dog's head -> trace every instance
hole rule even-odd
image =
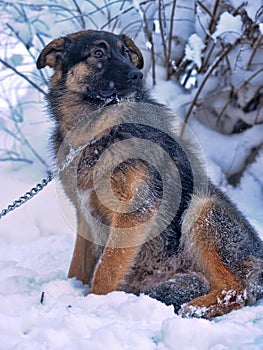
[[[85,99],[106,100],[131,96],[141,88],[143,73],[139,70],[143,68],[143,57],[140,51],[131,39],[125,35],[117,35],[108,32],[88,30],[71,34],[57,39],[48,44],[42,51],[37,61],[37,68],[41,69],[47,66],[53,68],[55,72],[51,80],[51,88],[65,88],[71,92],[81,94]]]

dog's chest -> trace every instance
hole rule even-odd
[[[112,150],[111,146],[117,142],[121,140],[119,136],[113,127],[109,132],[95,139],[88,142],[86,147],[82,153],[78,165],[78,173],[91,170],[93,173],[96,166],[96,172],[98,172],[100,167],[109,167],[110,163],[116,156]],[[99,159],[101,161],[98,163]]]
[[[104,151],[107,147],[106,141],[104,140],[99,140],[97,141],[91,142],[91,144],[85,149],[78,165],[78,172],[92,170],[97,163],[100,157]]]

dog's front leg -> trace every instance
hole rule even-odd
[[[140,225],[132,227],[133,223],[132,220],[127,219],[123,220],[121,215],[114,218],[113,225],[108,241],[103,253],[99,264],[96,269],[90,293],[99,294],[106,294],[117,289],[118,285],[123,281],[125,275],[129,270],[139,250],[143,240],[146,238],[147,232],[144,225]]]
[[[79,280],[84,284],[90,284],[91,282],[98,259],[101,252],[101,248],[99,246],[92,242],[92,237],[90,227],[85,219],[82,215],[78,215],[78,232],[75,245],[74,251],[69,270],[68,277],[70,278],[75,277]]]
[[[145,196],[149,194],[149,187],[153,180],[153,175],[145,164],[139,161],[131,163],[128,162],[117,168],[111,176],[111,187],[114,194],[118,201],[118,206],[112,212],[109,237],[100,261],[95,272],[90,293],[99,294],[105,294],[118,289],[119,284],[124,281],[126,275],[133,264],[135,258],[143,243],[147,241],[148,235],[153,228],[156,219],[155,216],[158,203],[150,204],[145,200]],[[154,198],[155,192],[150,194]],[[145,202],[145,206],[141,205]]]
[[[106,247],[102,256],[101,261],[96,270],[90,293],[98,294],[103,295],[116,290],[119,284],[128,270],[136,254],[138,249],[137,247],[121,248],[114,248]]]

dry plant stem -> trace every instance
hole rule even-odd
[[[152,70],[152,79],[154,87],[156,84],[156,75],[155,70],[156,66],[155,59],[155,52],[153,39],[151,31],[149,30],[147,18],[145,14],[145,12],[143,12],[143,13],[144,31],[149,42],[151,46],[151,52]]]
[[[83,30],[86,29],[86,25],[83,14],[80,7],[79,6],[76,0],[72,0],[76,8],[79,15],[81,27]]]
[[[24,135],[23,133],[17,124],[15,124],[17,131],[18,134],[20,134],[23,144],[25,144],[32,153],[44,167],[46,169],[50,168],[49,167],[47,163],[45,161],[38,153],[31,144],[28,140]]]
[[[211,56],[216,46],[216,42],[214,40],[212,44],[212,45],[207,55],[203,59],[203,63],[201,68],[201,72],[205,72],[209,63]],[[205,47],[208,48],[208,46]]]
[[[12,66],[0,58],[0,63],[1,63],[6,67],[12,70],[16,74],[24,79],[36,89],[41,93],[45,95],[46,95],[46,92],[43,90],[36,84],[25,75],[18,71]]]
[[[249,166],[255,162],[260,152],[263,148],[263,143],[260,143],[260,144],[250,149],[250,151],[239,171],[235,173],[228,177],[228,183],[229,183],[235,187],[237,187],[240,183],[242,177],[249,167]]]
[[[162,0],[159,0],[158,9],[158,13],[159,21],[161,36],[162,41],[163,49],[165,64],[166,71],[168,71],[169,61],[168,63],[167,48],[165,34],[164,30],[163,23],[165,23],[165,18],[162,18],[162,11],[164,11],[164,7],[163,2]]]
[[[210,11],[201,1],[197,1],[197,4],[209,15],[212,19],[213,15]]]
[[[259,119],[261,116],[260,111],[263,110],[263,101],[261,101],[259,105],[259,107],[256,114],[256,119],[255,117],[254,123],[255,125],[260,123]],[[258,92],[260,89],[259,87]],[[262,125],[262,122],[261,123]]]
[[[206,43],[204,52],[208,50],[209,46],[209,42],[212,41],[212,45],[207,54],[206,57],[203,54],[203,61],[202,66],[200,70],[200,72],[205,72],[209,63],[211,56],[216,46],[216,43],[211,37],[210,31],[206,30],[207,34],[206,33],[205,43]],[[202,2],[198,1],[197,0],[197,4],[209,15],[210,19],[210,23],[209,28],[212,26],[211,22],[215,21],[214,16],[214,15]],[[205,31],[204,27],[203,30]]]
[[[235,10],[234,8],[233,15],[234,16],[238,15],[240,11],[243,7],[247,6],[247,1],[244,2],[242,2]]]
[[[72,10],[65,6],[59,4],[51,3],[52,2],[48,3],[48,4],[43,1],[43,3],[38,5],[41,6],[46,6],[50,8],[56,8],[60,10],[60,12],[61,14],[61,11],[65,11],[69,13],[73,16],[74,14],[72,11]],[[24,8],[28,7],[28,8],[32,7],[32,3],[30,2],[26,2],[28,3],[16,1],[16,5]],[[0,4],[9,5],[9,6],[13,6],[15,7],[17,11],[22,15],[21,12],[19,12],[17,7],[14,6],[14,5],[14,3],[0,0]],[[98,8],[99,10],[99,7]]]
[[[205,46],[207,49],[208,45],[208,44],[211,39],[211,35],[214,31],[217,21],[217,13],[219,5],[221,1],[222,0],[216,0],[213,10],[212,14],[206,7],[202,6],[202,7],[210,16],[211,17],[205,40]]]
[[[169,32],[168,49],[168,54],[167,52],[168,60],[167,74],[166,79],[168,80],[170,79],[169,68],[169,64],[171,61],[171,51],[173,35],[173,27],[174,17],[176,5],[176,0],[174,0],[173,3],[173,5],[171,13],[170,24]]]
[[[112,32],[114,32],[118,24],[120,17],[121,16],[118,16],[113,24],[112,28],[111,29]],[[121,5],[119,10],[121,14],[124,13],[126,12],[124,11],[123,13],[123,8],[125,4],[125,1],[122,1]],[[108,17],[110,21],[110,18],[111,14],[109,9],[107,9],[108,11]],[[123,28],[122,31],[123,32],[124,32]]]
[[[208,33],[213,33],[217,22],[217,13],[221,0],[216,0],[211,19],[208,30]]]
[[[232,48],[232,46],[230,45],[226,47],[225,48],[221,53],[215,60],[213,64],[211,65],[207,71],[201,84],[192,102],[190,107],[185,116],[184,120],[184,124],[181,131],[181,136],[183,135],[185,130],[185,126],[187,123],[193,110],[194,106],[195,106],[200,95],[208,79],[211,75],[214,70],[218,65],[230,51]]]
[[[106,27],[112,22],[117,20],[117,22],[120,16],[120,15],[121,14],[119,14],[115,16],[108,20],[107,23],[106,23],[101,27],[101,31],[102,30]],[[133,10],[135,8],[131,7],[127,9],[121,13],[122,16],[123,15]],[[116,26],[116,23],[115,24]]]
[[[8,151],[9,157],[2,158],[1,156],[0,161],[1,162],[19,162],[29,164],[31,164],[29,165],[33,164],[33,161],[29,160],[28,159],[19,157],[19,154],[15,152],[12,152]]]
[[[242,89],[256,76],[262,72],[263,72],[263,68],[261,68],[253,74],[238,87],[234,92],[236,94]],[[217,125],[218,125],[220,121],[223,116],[225,111],[229,105],[231,101],[231,98],[229,98],[223,107],[217,120]],[[255,122],[256,124],[256,121]]]
[[[35,55],[32,54],[30,50],[30,48],[20,36],[18,32],[16,31],[15,30],[12,26],[7,23],[6,25],[11,31],[14,35],[25,47],[30,56],[35,64],[36,64],[36,60]],[[43,81],[47,86],[48,84],[48,83],[43,73],[43,72],[40,71],[39,73]],[[38,38],[40,37],[37,34]],[[44,47],[44,43],[43,41],[43,45]]]
[[[255,77],[262,72],[263,72],[263,67],[262,67],[253,74],[246,80],[244,81],[238,89],[237,91],[239,91],[243,88]]]
[[[250,70],[251,68],[252,62],[255,56],[256,52],[260,45],[262,40],[262,35],[259,35],[259,36],[253,46],[254,48],[247,65],[247,70]]]
[[[231,102],[231,94],[233,95],[234,88],[232,86],[231,88],[231,92],[229,97],[227,101],[223,107],[217,119],[216,124],[218,126],[227,108]]]
[[[156,74],[155,67],[156,69],[155,58],[155,53],[154,44],[152,40],[151,47],[151,51],[152,67],[152,76],[153,84],[155,87],[156,83]]]

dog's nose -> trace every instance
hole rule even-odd
[[[143,73],[138,70],[131,70],[128,74],[128,80],[133,83],[138,83],[143,77]]]

